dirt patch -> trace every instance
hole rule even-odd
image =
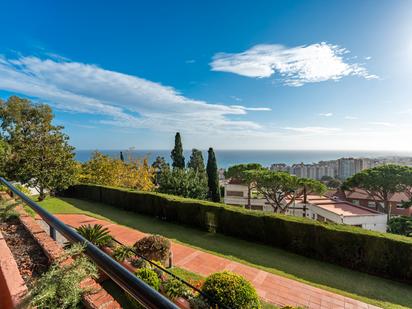
[[[40,277],[49,267],[49,262],[42,249],[27,231],[17,218],[13,218],[6,221],[0,221],[0,229],[7,244],[11,251],[18,266],[21,275],[27,286],[30,288],[36,279]]]

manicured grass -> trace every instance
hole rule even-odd
[[[193,282],[202,281],[205,279],[204,277],[200,275],[189,271],[182,268],[176,267],[174,267],[169,270],[173,273],[173,274],[186,281],[193,284]]]
[[[269,272],[297,280],[385,308],[412,308],[412,286],[354,271],[342,267],[293,254],[279,249],[218,234],[209,233],[145,216],[117,209],[108,205],[70,198],[49,198],[39,204],[53,213],[81,213],[134,228],[147,233],[159,234],[184,244],[249,265],[263,269]]]

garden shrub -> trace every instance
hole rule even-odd
[[[207,277],[203,286],[202,291],[217,301],[232,308],[246,309],[261,308],[260,301],[256,291],[252,285],[245,279],[241,276],[231,272],[225,271],[221,272],[215,273]]]
[[[164,281],[162,285],[164,289],[165,294],[171,299],[173,300],[179,297],[183,297],[187,295],[188,293],[188,288],[179,280],[175,278],[171,277],[170,278]]]
[[[132,251],[133,247],[131,247],[123,245],[120,245],[116,247],[113,252],[113,257],[118,261],[122,262],[126,260],[135,256],[135,253]]]
[[[76,185],[63,192],[63,195],[75,198],[81,198],[108,204],[114,207],[150,216],[157,217],[205,231],[210,230],[210,223],[208,219],[213,218],[213,224],[217,232],[227,235],[284,249],[298,254],[361,271],[403,281],[412,282],[412,239],[407,237],[364,230],[360,228],[343,225],[321,223],[313,220],[265,212],[254,211],[212,202],[191,199],[151,192],[142,192],[123,189],[92,185]]]
[[[66,250],[65,254],[59,257],[55,263],[51,266],[47,272],[42,275],[40,279],[36,281],[34,286],[31,290],[29,296],[31,308],[47,308],[51,309],[72,308],[78,308],[83,294],[92,290],[81,288],[80,284],[84,279],[89,278],[97,279],[98,275],[97,267],[83,254],[84,248],[81,244],[75,244]],[[70,257],[77,257],[70,263],[61,263]]]
[[[11,200],[12,201],[0,201],[0,219],[6,221],[13,218],[16,218],[20,216],[19,212],[17,212],[15,208],[19,205],[19,203],[15,201]]]
[[[111,246],[112,245],[112,241],[113,239],[109,232],[108,228],[104,227],[100,224],[96,224],[92,225],[88,224],[89,225],[82,225],[77,228],[76,227],[76,231],[86,239],[95,245],[101,247],[107,246]]]
[[[157,291],[159,291],[161,282],[159,278],[156,273],[152,270],[148,268],[141,268],[141,269],[136,270],[135,275],[147,284],[154,288]],[[129,294],[125,292],[125,294],[128,300],[131,307],[138,309],[142,309],[147,308],[141,304],[137,301]]]
[[[152,269],[146,268],[140,268],[142,269],[138,269],[135,274],[138,277],[153,288],[158,291],[160,288],[160,280],[157,274]]]
[[[147,259],[161,262],[164,266],[167,263],[170,256],[170,249],[171,245],[170,240],[162,236],[158,235],[149,235],[137,241],[134,245],[135,251],[143,256]]]

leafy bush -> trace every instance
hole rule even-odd
[[[405,236],[412,237],[412,217],[402,216],[390,219],[388,226],[388,232],[396,234],[404,235]]]
[[[164,281],[162,285],[164,289],[165,294],[172,300],[177,298],[180,297],[186,296],[188,292],[188,288],[179,280],[175,278],[172,277]]]
[[[160,280],[157,274],[152,270],[148,268],[141,268],[136,271],[136,276],[152,287],[156,290],[158,291],[160,288]]]
[[[157,291],[159,291],[161,282],[159,278],[156,273],[152,270],[148,268],[142,268],[137,270],[135,274],[139,278],[147,284],[154,288]],[[138,309],[142,309],[146,308],[146,307],[142,305],[131,296],[127,293],[125,293],[127,298],[129,302],[132,307]]]
[[[99,224],[92,225],[88,224],[89,225],[82,225],[76,229],[78,233],[91,242],[97,246],[101,247],[108,246],[112,244],[112,237],[109,232],[108,228],[106,228]]]
[[[232,308],[246,309],[257,308],[261,308],[260,301],[258,296],[253,286],[245,279],[241,276],[231,272],[225,271],[223,272],[215,273],[206,278],[205,282],[202,288],[202,291],[221,303]]]
[[[157,193],[135,191],[92,185],[76,185],[63,193],[67,196],[87,199],[111,205],[117,208],[155,217],[182,224],[206,231],[210,228],[210,218],[214,218],[214,225],[219,233],[288,250],[295,253],[365,272],[405,281],[412,282],[412,239],[397,235],[379,233],[345,225],[327,224],[308,219],[263,212],[252,211],[222,204],[184,198]]]
[[[29,295],[30,299],[30,305],[34,308],[47,308],[51,309],[72,308],[77,308],[81,300],[82,294],[90,290],[80,288],[80,283],[87,278],[97,278],[97,268],[87,257],[81,254],[85,248],[77,243],[67,250],[65,254],[60,257],[39,280],[37,280]],[[71,264],[59,264],[68,258],[76,256]]]
[[[12,201],[1,201],[0,204],[0,219],[7,221],[8,220],[12,218],[16,218],[19,217],[19,213],[14,209],[20,204],[18,202]]]
[[[191,198],[202,199],[206,199],[208,191],[207,177],[205,173],[198,172],[193,169],[185,169],[177,168],[179,169],[168,170],[164,170],[158,177],[159,186],[158,191],[162,193],[172,194]]]
[[[189,300],[190,308],[193,309],[210,309],[211,307],[208,303],[202,296],[198,295],[196,296],[190,297]]]
[[[127,259],[131,258],[135,256],[135,253],[132,251],[133,247],[126,246],[124,245],[120,245],[122,246],[118,246],[114,249],[113,256],[116,260],[122,262]]]
[[[23,185],[19,183],[18,183],[14,185],[17,189],[26,195],[30,196],[31,195],[32,195],[31,191],[26,187]]]
[[[138,258],[133,259],[131,262],[132,265],[137,268],[150,268],[150,263],[145,260],[141,258],[137,257]]]
[[[134,245],[135,251],[143,256],[147,259],[161,262],[162,264],[166,264],[170,256],[170,249],[171,245],[170,240],[162,236],[158,235],[151,235],[143,238],[137,241]]]

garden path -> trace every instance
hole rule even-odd
[[[348,308],[359,309],[378,308],[378,307],[344,296],[327,291],[304,283],[280,276],[243,264],[187,246],[172,241],[173,262],[174,266],[180,267],[189,271],[205,276],[215,272],[226,270],[234,272],[243,276],[254,285],[260,297],[267,302],[282,306],[300,306],[306,308],[315,309],[350,309]],[[56,216],[65,223],[71,226],[76,227],[85,224],[100,224],[109,229],[113,237],[124,244],[131,245],[147,234],[134,229],[107,221],[80,214],[57,214]]]

